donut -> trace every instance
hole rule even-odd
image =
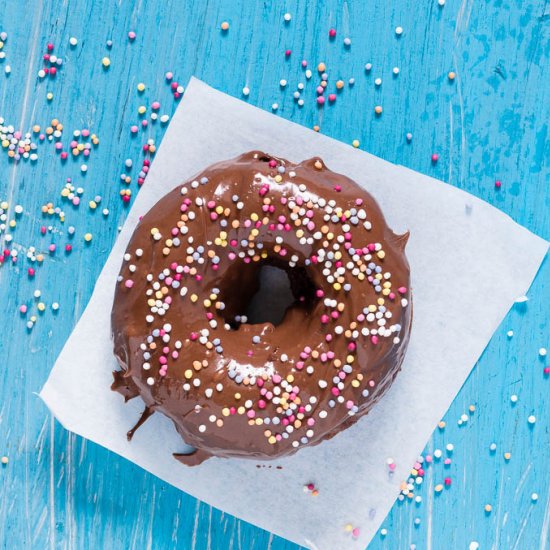
[[[121,370],[115,370],[112,388],[128,400],[139,395],[145,404],[144,414],[128,436],[152,414],[158,411],[171,419],[178,433],[195,452],[173,455],[185,465],[195,465],[211,457],[235,457],[265,460],[283,457],[331,438],[366,414],[390,386],[401,367],[409,339],[412,316],[409,266],[404,251],[409,234],[394,235],[374,198],[351,179],[330,170],[318,156],[297,164],[255,150],[212,166],[167,194],[142,217],[130,239],[117,280],[111,318],[114,352]],[[277,321],[269,317],[271,311],[259,311],[249,320],[250,305],[262,290],[265,304],[276,287],[263,284],[268,269],[287,277],[286,287],[290,297]]]

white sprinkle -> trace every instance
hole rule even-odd
[[[376,78],[374,82],[375,86],[380,86],[382,83],[382,79],[380,78]]]
[[[200,430],[198,431],[202,433],[206,431],[206,426],[204,425],[200,425],[198,429]]]
[[[536,422],[536,417],[534,415],[530,415],[527,420],[529,424],[534,425]]]
[[[539,356],[541,357],[545,357],[547,354],[547,349],[543,347],[542,346],[539,350]]]
[[[516,403],[518,400],[518,396],[514,394],[512,395],[511,395],[510,399],[512,403]]]
[[[394,75],[398,75],[400,71],[401,70],[397,67],[394,67],[393,70],[392,69]]]
[[[271,107],[273,111],[276,111],[277,110],[279,106],[278,103],[273,103]]]
[[[398,37],[399,36],[403,33],[403,28],[399,26],[395,28],[395,33]]]
[[[281,79],[279,83],[282,88],[286,87],[287,83],[288,82],[284,79]]]
[[[372,64],[371,63],[367,63],[365,66],[365,70],[368,72],[371,71],[372,67]]]
[[[507,337],[510,338],[512,338],[514,334],[513,330],[509,330],[507,333]]]
[[[75,47],[78,43],[78,41],[76,37],[70,37],[69,42],[72,47]]]
[[[148,377],[147,380],[147,384],[151,386],[154,385],[155,381],[153,377]]]
[[[346,47],[349,47],[351,44],[351,39],[349,37],[345,37],[347,38],[344,38],[343,42]]]
[[[469,550],[478,550],[479,548],[479,543],[476,541],[471,541],[469,545]]]
[[[531,497],[532,502],[536,502],[538,499],[538,495],[537,493],[533,493],[532,492]]]
[[[438,0],[438,4],[441,8],[442,7],[445,5],[445,0]]]
[[[524,295],[522,296],[520,296],[515,299],[515,303],[524,303],[528,301],[528,297]]]
[[[284,16],[284,21],[286,22],[290,22],[291,20],[291,14],[289,13],[285,13]]]
[[[250,93],[250,89],[249,88],[245,86],[242,90],[242,94],[246,97],[248,97]]]

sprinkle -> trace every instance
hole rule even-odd
[[[345,47],[350,47],[351,45],[351,39],[347,37],[345,38],[344,38],[343,42]]]
[[[376,115],[381,115],[383,110],[382,107],[382,106],[377,105],[379,106],[375,106],[374,110]]]
[[[136,36],[136,33],[133,31],[129,31],[128,34],[128,39],[131,41],[135,40]]]
[[[533,502],[537,502],[538,498],[538,494],[536,493],[532,493],[531,496],[531,501]]]
[[[509,330],[507,333],[507,337],[510,338],[512,338],[514,334],[513,330]]]
[[[431,161],[434,165],[435,164],[437,163],[439,159],[439,155],[437,153],[433,153],[431,156]]]
[[[500,180],[496,180],[494,185],[496,189],[500,189],[502,185],[502,184]]]
[[[434,488],[434,489],[436,493],[440,493],[443,489],[443,485],[441,484],[437,484]]]
[[[225,21],[221,23],[221,30],[225,32],[226,30],[227,32],[230,26],[228,22],[226,21]]]
[[[102,62],[102,64],[104,68],[108,68],[110,66],[111,62],[109,58],[107,57],[103,57]]]
[[[336,30],[333,28],[332,27],[329,31],[329,37],[331,38],[335,38],[337,33],[336,34]]]
[[[511,453],[509,452],[505,452],[504,455],[503,454],[505,460],[508,461],[511,459]]]
[[[401,36],[403,32],[403,28],[399,26],[395,28],[395,33],[397,36]]]
[[[371,63],[367,63],[365,66],[365,70],[366,72],[370,72],[372,69],[372,65]]]
[[[246,97],[248,97],[250,93],[250,89],[249,88],[245,86],[242,90],[242,94]]]
[[[78,43],[78,41],[76,37],[70,37],[69,42],[69,43],[71,47],[75,47]]]
[[[518,396],[514,394],[512,395],[511,395],[510,399],[512,403],[513,404],[517,403],[518,399]]]
[[[291,14],[289,13],[285,13],[283,17],[285,22],[287,22],[287,23],[291,21]]]
[[[490,504],[486,504],[484,507],[484,509],[487,514],[491,513],[492,509],[492,506]]]
[[[540,357],[545,357],[547,354],[547,349],[543,347],[541,347],[538,352]]]
[[[450,81],[453,81],[454,80],[456,76],[455,72],[450,71],[447,76]]]
[[[354,148],[358,148],[360,145],[360,144],[359,140],[356,139],[352,141],[352,145]]]
[[[515,299],[515,303],[524,303],[528,301],[528,297],[524,295],[522,296],[520,296]]]
[[[530,425],[534,425],[536,422],[536,417],[534,415],[530,415],[527,420]]]
[[[383,528],[385,529],[381,529],[380,532],[381,537],[385,537],[386,536],[388,532],[387,529]]]
[[[91,233],[86,233],[84,236],[84,240],[87,242],[89,242],[91,241],[93,237]]]
[[[2,456],[1,461],[1,462],[3,465],[7,465],[9,461],[9,458],[6,456]]]

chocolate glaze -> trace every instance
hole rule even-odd
[[[190,455],[174,455],[186,465],[196,465],[211,456],[268,459],[289,455],[306,445],[314,445],[337,434],[368,412],[390,385],[399,370],[408,342],[412,312],[408,263],[403,251],[409,234],[397,236],[388,228],[377,202],[351,179],[330,171],[318,157],[296,164],[255,151],[212,166],[165,196],[142,218],[130,240],[118,280],[112,313],[113,349],[122,370],[115,372],[112,388],[128,399],[140,395],[146,405],[147,416],[158,410],[170,418],[186,443],[198,449]],[[248,324],[240,317],[257,289],[259,269],[267,263],[287,270],[295,300],[277,327],[270,323]]]

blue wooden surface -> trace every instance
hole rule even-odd
[[[102,140],[89,157],[87,175],[80,174],[81,157],[62,163],[50,142],[38,145],[38,161],[14,163],[0,148],[0,201],[10,202],[9,220],[17,203],[24,207],[8,244],[0,234],[0,247],[19,250],[19,261],[0,266],[0,453],[10,459],[0,470],[0,540],[4,548],[173,548],[290,549],[296,546],[204,505],[109,452],[62,430],[35,396],[84,307],[127,212],[118,195],[126,158],[134,160],[130,187],[135,195],[145,136],[162,139],[160,122],[132,137],[128,128],[138,120],[137,107],[159,99],[162,113],[172,113],[176,106],[163,75],[169,69],[182,84],[193,74],[221,90],[240,97],[243,86],[250,86],[249,102],[267,109],[279,102],[278,114],[347,142],[358,139],[367,151],[449,182],[487,200],[539,235],[550,239],[550,153],[548,125],[550,120],[550,5],[544,0],[448,0],[443,8],[434,0],[269,2],[206,0],[148,2],[1,0],[0,30],[8,33],[0,66],[0,117],[25,133],[36,123],[45,128],[54,116],[65,125],[64,144],[74,129],[88,127]],[[482,549],[545,549],[549,547],[550,501],[550,383],[538,350],[549,345],[550,266],[546,260],[524,306],[516,306],[503,323],[446,416],[447,428],[435,432],[425,452],[453,443],[452,464],[445,468],[441,461],[427,470],[425,483],[415,491],[423,501],[397,503],[383,525],[388,535],[375,537],[371,548],[464,549],[476,540]],[[354,88],[345,87],[333,106],[315,107],[316,64],[326,62],[332,88],[337,78],[356,78]],[[48,41],[65,61],[55,79],[36,79]],[[78,209],[62,201],[59,194],[68,176],[86,191]],[[292,96],[298,81],[305,81],[300,62],[305,57],[315,74],[304,93],[305,105],[299,109]],[[33,280],[28,278],[26,253],[31,245],[46,255]],[[42,205],[51,201],[65,210],[65,222],[41,214]],[[47,306],[31,331],[25,325],[41,299]],[[448,475],[453,484],[437,495],[433,488]],[[104,197],[93,213],[86,203],[96,195]],[[221,34],[219,24],[227,19],[230,31]],[[330,26],[339,32],[333,42],[327,37]],[[460,427],[456,422],[464,412],[470,420]],[[21,303],[30,308],[25,318],[18,313]],[[148,86],[141,96],[135,88],[139,81]],[[108,71],[100,63],[105,55],[112,61]],[[87,231],[95,236],[88,246],[82,239]],[[69,256],[62,249],[68,241],[75,248]],[[53,228],[44,237],[39,233],[42,224]],[[373,107],[383,105],[382,117],[375,117]],[[69,224],[77,228],[73,239],[66,233]],[[51,242],[59,246],[53,255],[46,251]],[[76,48],[68,46],[71,35],[79,39]],[[132,43],[126,36],[131,29],[138,34]],[[526,420],[532,413],[538,418],[533,427]],[[290,83],[284,91],[278,84],[283,77]],[[61,306],[56,314],[49,307],[56,300]],[[370,75],[363,70],[366,62],[374,64]],[[285,11],[293,16],[288,25],[282,20]],[[437,165],[430,162],[434,151],[440,155]],[[396,25],[405,30],[399,39],[394,32]],[[342,44],[346,35],[353,40],[350,48]],[[457,74],[453,83],[447,79],[449,70]],[[401,69],[398,77],[391,76],[394,65]],[[384,81],[378,89],[373,82],[378,76]],[[500,191],[494,188],[496,178],[503,182]],[[414,134],[410,144],[404,139],[407,132]],[[38,288],[42,298],[32,298]]]

